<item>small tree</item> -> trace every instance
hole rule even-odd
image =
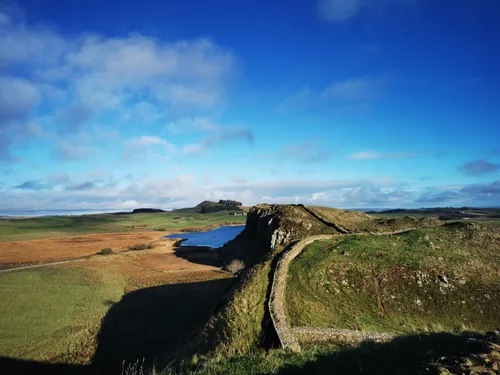
[[[240,273],[245,267],[245,265],[243,261],[239,259],[233,259],[233,260],[225,266],[226,270],[236,275]]]

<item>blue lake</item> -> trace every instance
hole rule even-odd
[[[238,226],[222,226],[210,231],[204,232],[195,232],[175,234],[165,236],[165,238],[184,239],[181,243],[181,246],[205,246],[213,248],[221,247],[227,242],[233,239],[242,232],[246,225],[240,225]]]

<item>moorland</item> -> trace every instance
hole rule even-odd
[[[231,211],[216,211],[221,207],[204,209],[200,206],[169,212],[160,211],[77,216],[62,216],[0,221],[0,367],[9,373],[142,374],[258,374],[337,373],[418,374],[498,373],[500,369],[500,233],[499,210],[466,208],[366,213],[300,205],[259,205],[251,208],[246,215],[230,215]],[[247,223],[243,232],[220,249],[182,248],[176,240],[163,238],[173,232],[209,230],[222,225]]]

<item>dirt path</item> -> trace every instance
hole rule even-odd
[[[0,269],[0,274],[10,272],[22,270],[36,268],[63,264],[79,262],[83,261],[88,260],[88,258],[85,258],[81,259],[67,260],[54,262],[38,264],[24,266],[11,268],[4,269]]]

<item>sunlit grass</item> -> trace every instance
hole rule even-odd
[[[203,214],[192,210],[180,212],[126,214],[120,215],[108,214],[73,216],[44,217],[18,220],[0,220],[0,241],[10,241],[49,238],[59,236],[98,233],[107,233],[146,230],[173,231],[186,228],[192,228],[229,223],[245,223],[246,216],[229,216],[227,211]]]
[[[291,265],[287,296],[288,313],[293,325],[302,326],[342,328],[399,333],[474,330],[485,331],[497,327],[500,322],[500,252],[498,238],[492,228],[468,229],[463,226],[453,227],[427,228],[395,236],[350,236],[333,240],[313,243]]]

